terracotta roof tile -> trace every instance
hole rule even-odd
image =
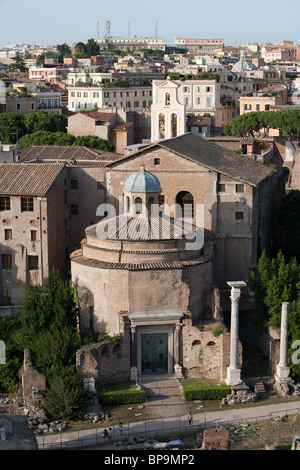
[[[18,149],[18,153],[22,162],[26,162],[38,160],[59,160],[63,162],[80,160],[81,161],[103,161],[107,162],[119,159],[121,155],[113,152],[110,152],[97,149],[92,149],[82,146],[29,146],[29,147]]]
[[[0,194],[11,195],[35,195],[42,196],[46,194],[52,184],[64,167],[64,164],[44,164],[42,165],[29,163],[25,165],[16,163],[10,164],[2,163],[0,166]]]
[[[206,168],[220,173],[230,177],[236,180],[255,187],[272,174],[274,170],[271,168],[259,162],[251,160],[249,157],[240,155],[215,143],[204,138],[199,137],[191,133],[187,133],[175,138],[163,140],[156,143],[152,144],[137,152],[133,156],[135,159],[139,153],[151,152],[154,148],[161,147],[167,149],[176,154],[200,164]],[[132,158],[132,156],[120,158],[116,163],[126,159]],[[113,168],[114,162],[106,165]]]

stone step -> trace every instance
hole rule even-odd
[[[266,393],[266,391],[264,383],[261,380],[260,382],[256,382],[254,385],[254,390],[255,392],[260,394],[265,393]]]

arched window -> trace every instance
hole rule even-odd
[[[190,218],[194,217],[194,199],[191,193],[190,193],[186,191],[181,191],[176,197],[176,204],[178,207],[178,211],[176,215],[178,217],[186,218]]]
[[[139,197],[138,196],[135,200],[135,214],[142,214],[142,199]]]
[[[165,96],[165,105],[168,106],[170,105],[170,93],[166,93]]]
[[[176,114],[172,114],[171,117],[171,135],[172,137],[176,137],[177,135],[177,116]]]
[[[130,211],[130,199],[128,195],[126,199],[127,203],[127,213],[131,212]]]
[[[165,137],[165,115],[161,113],[159,116],[159,137],[160,139],[164,139]]]
[[[151,207],[154,203],[154,201],[153,197],[149,197],[147,206],[147,210],[149,215],[151,214]]]

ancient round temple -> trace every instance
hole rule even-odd
[[[110,372],[110,380],[135,379],[144,374],[174,374],[181,377],[184,369],[199,367],[199,331],[196,327],[201,312],[210,301],[213,264],[213,252],[209,244],[199,245],[193,241],[199,228],[189,223],[165,215],[162,207],[155,212],[161,190],[158,178],[142,168],[139,172],[130,175],[124,185],[122,213],[112,218],[104,218],[101,222],[86,229],[86,236],[81,245],[81,249],[71,254],[72,276],[78,298],[81,332],[92,328],[94,335],[105,332],[114,338],[114,342],[83,347],[79,352],[79,369],[83,376],[92,372],[97,383],[105,382],[106,376]],[[189,352],[194,346],[194,355]],[[205,363],[205,352],[201,357]]]

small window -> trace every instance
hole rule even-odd
[[[71,214],[74,215],[78,215],[78,205],[76,204],[71,204]]]
[[[236,193],[244,193],[244,184],[236,184]]]
[[[10,305],[12,304],[11,293],[11,288],[3,287],[2,288],[2,305]]]
[[[236,211],[235,214],[235,219],[238,220],[243,220],[244,218],[244,212],[240,211]]]
[[[78,189],[78,180],[71,180],[71,189]]]
[[[5,229],[5,240],[11,240],[12,238],[12,229]]]
[[[10,254],[2,254],[2,269],[6,269],[11,270],[12,266],[12,255]]]
[[[10,210],[10,197],[0,197],[0,211]]]
[[[33,198],[31,197],[21,197],[21,212],[28,211],[32,211],[34,210],[33,203]]]
[[[99,182],[97,182],[97,190],[101,190],[105,188],[104,187],[103,183]]]
[[[28,268],[30,271],[33,270],[38,270],[38,256],[36,255],[28,255]]]
[[[32,230],[30,231],[31,241],[33,242],[37,240],[37,232],[36,230]]]
[[[223,183],[218,183],[217,186],[217,192],[226,192],[226,185]]]
[[[154,158],[154,165],[160,165],[160,158]]]

